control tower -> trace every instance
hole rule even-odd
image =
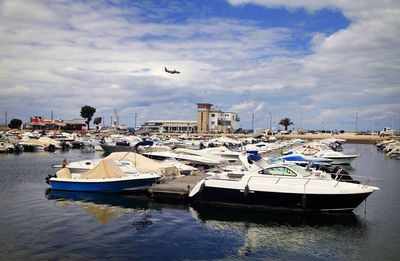
[[[207,103],[197,103],[198,109],[197,126],[198,124],[198,133],[207,133],[209,129],[209,113],[213,104]]]

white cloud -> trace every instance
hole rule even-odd
[[[131,119],[131,113],[141,109],[140,115],[146,120],[165,117],[195,119],[195,102],[223,103],[230,110],[246,114],[254,112],[261,114],[272,111],[275,117],[286,117],[299,118],[299,106],[303,108],[304,117],[321,121],[334,121],[337,113],[352,120],[352,111],[359,110],[360,114],[375,118],[379,115],[394,115],[396,106],[391,106],[400,100],[400,10],[398,2],[368,1],[247,1],[231,0],[234,5],[252,3],[269,7],[284,7],[293,11],[297,8],[304,8],[310,12],[315,12],[322,8],[331,8],[341,11],[351,22],[349,26],[329,35],[319,32],[306,32],[311,38],[310,44],[312,53],[302,50],[285,48],[282,42],[295,41],[299,33],[290,28],[276,27],[265,27],[252,21],[218,17],[190,18],[186,22],[173,24],[167,15],[173,10],[160,9],[151,3],[128,8],[110,7],[106,1],[86,2],[42,1],[1,1],[0,20],[0,103],[7,104],[10,110],[30,112],[32,105],[45,111],[59,110],[67,116],[84,104],[95,106],[99,114],[111,115],[114,107],[121,111],[121,118]],[[34,93],[28,106],[19,108],[11,104],[25,104],[24,96],[28,93]],[[163,66],[181,71],[180,75],[165,74]],[[146,10],[153,10],[154,20],[147,22]],[[175,12],[185,12],[185,7],[172,3]],[[243,127],[248,127],[250,120],[246,115],[241,118]],[[60,103],[66,105],[58,109]]]
[[[316,32],[311,41],[313,54],[299,58],[293,57],[283,60],[279,57],[277,64],[271,62],[264,65],[270,69],[261,69],[258,75],[253,75],[253,79],[261,79],[262,70],[268,76],[267,71],[276,70],[279,64],[288,72],[293,81],[289,81],[285,74],[282,80],[277,79],[272,90],[284,90],[286,86],[292,86],[291,92],[303,96],[305,100],[299,102],[306,110],[307,116],[326,122],[342,120],[346,127],[346,117],[348,122],[352,122],[354,111],[367,112],[369,116],[378,115],[391,115],[395,113],[395,106],[386,106],[400,99],[400,3],[391,1],[279,1],[260,0],[248,1],[232,0],[231,3],[235,5],[250,3],[271,7],[282,7],[291,9],[304,8],[312,12],[324,8],[335,8],[341,10],[345,16],[351,20],[350,26],[326,37],[323,33]],[[258,84],[246,88],[254,90]],[[347,127],[352,129],[352,124],[348,123]],[[284,60],[286,65],[281,65]],[[270,77],[266,77],[270,83]]]
[[[228,109],[231,111],[240,111],[249,110],[253,108],[254,106],[254,101],[248,101],[238,104],[236,104],[230,107],[232,108]]]
[[[265,104],[266,103],[261,102],[263,103],[258,104],[255,110],[255,112],[257,112],[263,109]]]

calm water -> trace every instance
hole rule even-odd
[[[73,193],[49,191],[44,179],[47,175],[55,172],[51,165],[60,164],[65,157],[71,161],[103,157],[97,153],[85,154],[77,150],[54,153],[24,153],[20,155],[0,155],[0,260],[189,260],[229,260],[233,259],[254,260],[400,260],[400,161],[386,159],[384,155],[371,145],[345,144],[345,153],[356,153],[362,155],[355,160],[350,168],[352,174],[385,179],[381,183],[373,183],[382,189],[372,194],[366,204],[362,204],[351,214],[302,214],[268,212],[264,213],[204,207],[200,208],[181,204],[161,203],[153,202],[143,195]]]

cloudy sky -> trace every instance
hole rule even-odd
[[[396,0],[260,0],[134,1],[113,0],[103,1],[39,0],[1,0],[0,6],[0,124],[4,124],[6,110],[9,122],[13,117],[28,122],[30,117],[37,115],[50,118],[52,110],[55,118],[79,118],[82,105],[89,105],[98,109],[94,117],[103,117],[108,124],[115,108],[119,112],[121,122],[133,127],[135,112],[138,116],[138,125],[147,120],[196,120],[197,102],[208,102],[226,111],[237,112],[241,119],[241,128],[252,128],[251,114],[255,115],[255,128],[268,128],[270,111],[273,124],[288,116],[295,124],[292,128],[354,130],[356,116],[358,112],[358,130],[380,129],[385,126],[400,129],[400,2]],[[164,73],[164,67],[181,71],[180,75]]]

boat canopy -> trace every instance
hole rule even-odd
[[[95,167],[88,171],[82,174],[79,178],[80,179],[98,179],[111,178],[115,178],[126,177],[127,175],[126,173],[121,170],[115,162],[111,159],[105,158],[98,164]]]
[[[62,168],[62,169],[56,172],[56,177],[59,178],[72,178],[72,176],[69,169],[67,168]]]
[[[110,159],[119,161],[123,160],[124,161],[130,161],[135,166],[138,171],[143,172],[155,172],[166,176],[173,175],[179,175],[179,172],[175,166],[171,166],[166,164],[163,164],[148,158],[142,155],[132,152],[114,152],[109,155],[104,159]]]

